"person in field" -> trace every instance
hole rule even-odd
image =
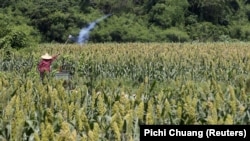
[[[57,59],[57,57],[61,54],[57,54],[52,56],[47,53],[45,53],[45,54],[41,56],[41,58],[40,63],[39,61],[37,68],[38,66],[38,72],[39,70],[41,80],[43,81],[46,74],[50,72],[51,70],[51,66],[53,61]]]

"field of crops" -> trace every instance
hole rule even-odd
[[[87,44],[83,46],[68,44],[45,44],[38,47],[28,48],[17,51],[9,49],[0,50],[0,140],[4,140],[67,141],[139,141],[139,124],[170,124],[174,125],[185,124],[197,124],[201,125],[214,124],[250,124],[250,43],[195,43],[191,44],[157,43],[141,43],[113,44],[106,43],[104,44]],[[46,52],[53,54],[60,52],[61,54],[53,64],[52,71],[42,84],[36,67],[41,57]],[[54,78],[62,64],[67,64],[72,78],[67,81]]]

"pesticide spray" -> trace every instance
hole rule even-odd
[[[106,15],[98,19],[93,22],[91,22],[88,26],[81,29],[79,33],[78,37],[75,37],[71,35],[69,35],[68,39],[79,44],[81,45],[87,42],[89,38],[89,34],[92,29],[96,26],[96,24],[110,16],[111,16],[111,14],[107,14],[109,15]],[[68,40],[65,42],[67,43]]]

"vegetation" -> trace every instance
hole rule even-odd
[[[113,15],[104,21],[99,23],[97,27],[91,32],[90,42],[100,43],[107,42],[180,42],[199,41],[203,42],[218,41],[249,41],[250,37],[250,4],[249,0],[124,0],[120,1],[114,0],[70,0],[72,1],[64,0],[0,0],[0,18],[1,22],[0,27],[1,32],[0,37],[0,49],[8,46],[20,48],[26,46],[31,46],[35,43],[51,43],[49,42],[64,43],[67,39],[69,34],[77,35],[81,29],[91,22],[107,14]]]
[[[183,44],[177,43],[135,43],[119,44],[115,43],[97,44],[90,43],[83,46],[64,44],[43,44],[38,47],[25,48],[18,51],[13,49],[0,50],[0,113],[0,140],[33,140],[37,141],[50,140],[74,140],[103,141],[112,140],[123,141],[139,139],[139,124],[171,124],[175,125],[186,124],[250,124],[250,108],[250,81],[249,77],[250,65],[249,43],[187,43]],[[60,52],[61,56],[52,65],[53,70],[45,82],[41,84],[36,68],[40,55],[45,52],[52,54]],[[64,85],[65,81],[54,78],[62,62],[70,62],[73,77],[69,83],[74,86]]]
[[[49,141],[47,140],[106,141],[114,140],[121,141],[132,141],[139,140],[139,125],[146,124],[171,124],[175,125],[186,124],[197,124],[201,125],[212,124],[250,124],[250,67],[249,63],[250,57],[249,47],[250,31],[250,0],[244,0],[96,0],[0,0],[0,114],[0,140]],[[81,28],[108,14],[113,15],[99,23],[91,32],[88,44],[79,45],[66,42],[70,34],[77,36]],[[52,71],[42,83],[36,68],[41,55],[46,52],[53,54],[60,52],[61,56],[53,63]],[[56,77],[59,71],[66,66],[72,78],[68,80],[63,80]]]

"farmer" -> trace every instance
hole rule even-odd
[[[51,70],[51,65],[52,63],[60,54],[55,55],[51,56],[47,53],[41,56],[41,60],[38,64],[38,72],[39,70],[41,80],[43,81],[44,78],[46,73],[49,73]]]

